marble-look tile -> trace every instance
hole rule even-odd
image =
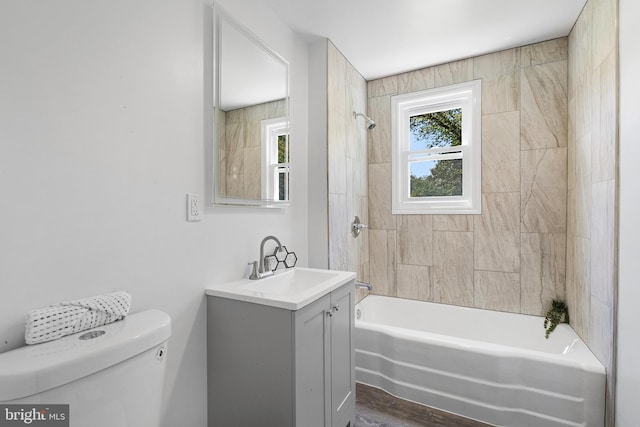
[[[615,231],[615,180],[593,184],[592,191],[592,212],[590,248],[591,288],[591,294],[609,306],[613,306],[615,282],[615,242],[616,238]]]
[[[582,237],[575,238],[574,257],[574,277],[576,293],[576,298],[575,313],[569,313],[572,324],[577,323],[577,331],[583,339],[587,340],[589,335],[589,324],[591,295],[590,258],[590,240]]]
[[[520,113],[516,111],[503,113],[486,115],[482,116],[482,192],[520,192]]]
[[[333,109],[337,111],[342,115],[346,114],[345,108],[346,104],[346,100],[345,96],[346,90],[346,59],[336,47],[329,40],[327,47],[327,104],[329,109]]]
[[[578,208],[576,202],[576,192],[575,188],[573,189],[567,189],[567,234],[577,235],[577,214]]]
[[[407,265],[399,263],[397,266],[397,297],[426,301],[432,301],[432,268],[428,266],[416,265]]]
[[[448,304],[467,306],[473,306],[473,279],[474,275],[473,266],[473,232],[456,232],[434,231],[433,236],[434,247],[433,286],[433,301]]]
[[[513,312],[520,312],[520,275],[517,273],[508,273],[489,271],[480,271],[476,270],[474,276],[474,305],[479,308],[504,311]]]
[[[568,65],[568,99],[571,100],[575,98],[577,91],[578,74],[579,70],[578,68],[577,53],[577,38],[575,28],[569,33],[568,40],[568,59],[567,57]]]
[[[262,120],[266,118],[270,118],[267,113],[267,104],[261,104],[246,108],[245,121],[245,147],[260,147],[262,143]]]
[[[227,196],[227,185],[226,181],[227,175],[223,172],[226,170],[226,166],[223,161],[224,157],[221,154],[220,170],[215,171],[213,176],[214,184],[216,187],[216,192],[218,188],[219,188],[222,197]],[[219,187],[217,182],[215,181],[219,181]]]
[[[398,254],[398,263],[427,266],[433,265],[432,215],[397,215],[397,224],[398,230],[397,234]]]
[[[347,166],[346,167],[347,151],[346,146],[347,142],[345,136],[346,125],[344,116],[338,111],[332,108],[328,108],[328,140],[327,144],[328,170],[328,189],[329,193],[340,194],[346,194]]]
[[[397,290],[395,279],[396,273],[396,263],[395,256],[396,252],[395,237],[395,231],[369,229],[370,278],[370,283],[373,288],[373,293],[379,295],[396,296]]]
[[[554,39],[521,47],[521,56],[522,66],[526,67],[568,59],[568,37],[562,37],[560,38]]]
[[[575,98],[569,101],[568,106],[568,150],[567,157],[568,155],[567,166],[567,187],[569,191],[575,189],[576,171],[575,173],[576,151],[575,124]]]
[[[566,208],[567,186],[566,180],[567,148],[550,148],[550,149],[522,151],[521,160],[521,195],[522,231],[529,232],[549,232],[562,233],[566,232]]]
[[[356,212],[360,212],[360,201],[361,197],[356,192],[356,187],[358,184],[358,174],[356,173],[357,165],[353,159],[347,157],[346,191],[344,205],[344,214],[345,222],[341,225],[346,228],[340,230],[340,232],[344,231],[347,238],[347,248],[350,258],[349,271],[358,271],[359,265],[359,241],[353,238],[351,234],[351,224]],[[369,224],[361,219],[362,223]]]
[[[543,148],[563,147],[567,146],[567,61],[558,61],[556,62],[524,68],[521,72],[521,146],[523,150]]]
[[[391,161],[392,144],[391,139],[391,105],[389,96],[385,96],[369,99],[368,106],[368,116],[372,118],[376,123],[376,127],[368,131],[368,151],[369,163],[383,163]],[[365,127],[363,123],[360,124]]]
[[[498,74],[492,74],[482,77],[482,114],[490,114],[518,110],[520,107],[520,70],[515,70]]]
[[[288,101],[284,99],[282,100],[274,101],[267,104],[267,117],[272,118],[283,117],[288,115]]]
[[[571,34],[575,36],[574,41],[575,46],[582,44],[584,45],[584,49],[591,50],[592,46],[593,26],[593,20],[592,13],[594,1],[587,1],[572,29]]]
[[[485,193],[482,198],[483,214],[474,216],[474,266],[476,270],[484,270],[508,272],[520,272],[520,193]]]
[[[225,181],[226,183],[226,191],[225,196],[230,197],[242,197],[244,190],[244,175],[240,174],[236,174],[234,175],[226,175]]]
[[[424,68],[417,70],[408,72],[398,75],[398,94],[404,94],[429,89],[434,87],[434,68]]]
[[[378,163],[369,165],[369,209],[370,227],[377,229],[396,229],[396,220],[395,216],[391,214],[391,193],[392,189],[391,176],[391,163]]]
[[[225,115],[226,117],[226,122],[227,124],[232,123],[242,123],[246,122],[245,113],[246,113],[246,109],[241,108],[235,110],[227,111]]]
[[[593,102],[593,111],[592,152],[593,168],[592,182],[600,182],[615,179],[616,163],[617,121],[617,100],[616,53],[615,49],[601,64],[595,71],[599,85],[599,97]]]
[[[578,296],[578,291],[575,279],[576,258],[575,254],[577,245],[576,236],[572,234],[567,234],[566,258],[565,287],[566,305],[567,305],[570,317],[570,323],[574,330],[581,336],[581,328],[579,333],[578,328],[581,327],[581,322],[578,322],[578,316],[574,315],[581,310],[577,307],[580,303]]]
[[[231,123],[227,122],[226,131],[226,148],[225,152],[226,156],[226,175],[240,175],[244,174],[244,169],[243,165],[244,157],[244,147],[245,149],[244,126],[240,123]]]
[[[596,298],[592,295],[590,303],[589,330],[588,338],[589,348],[604,366],[609,369],[613,366],[614,324],[612,312],[612,308]]]
[[[360,73],[355,69],[351,63],[347,61],[346,66],[346,113],[347,115],[354,111],[365,112],[367,107],[367,83]]]
[[[565,300],[565,271],[566,249],[566,235],[562,233],[556,234],[522,233],[521,260],[521,312],[526,314],[543,315],[551,306],[552,300],[556,299]]]
[[[436,66],[433,67],[434,73],[434,86],[437,87],[445,86],[460,83],[467,82],[473,80],[473,59],[466,59]]]
[[[579,138],[576,142],[575,175],[575,204],[576,208],[575,213],[575,231],[578,236],[588,238],[590,237],[590,233],[592,201],[591,154],[591,134],[589,133]]]
[[[520,68],[521,64],[520,55],[521,53],[520,48],[513,48],[472,58],[474,62],[474,79],[495,75],[509,73]]]
[[[358,246],[358,271],[357,269],[358,276],[358,280],[368,283],[370,279],[370,265],[369,242],[369,232],[367,230],[363,232],[355,239]],[[368,207],[368,196],[360,196],[359,209],[354,216],[358,215],[361,220],[364,224],[369,224]]]
[[[473,231],[473,215],[455,215],[432,215],[433,221],[433,230],[444,231],[461,231],[459,232]]]
[[[346,212],[355,212],[358,205],[360,195],[355,190],[361,186],[359,182],[358,165],[357,161],[347,156],[346,161],[346,177],[345,175],[346,189],[345,193],[346,199]]]
[[[368,98],[370,99],[382,96],[390,95],[394,95],[398,93],[398,78],[397,74],[392,76],[386,77],[374,80],[368,82],[367,87]]]
[[[586,32],[581,39],[577,40],[572,68],[575,68],[576,76],[574,83],[575,87],[575,91],[574,95],[576,100],[575,123],[575,133],[576,139],[591,131],[592,117],[591,111],[593,99],[593,85],[592,81],[593,77],[592,69],[591,32]],[[577,23],[574,31],[582,26]],[[582,22],[582,15],[579,21]]]
[[[568,302],[572,297],[571,292],[575,291],[574,290],[575,268],[575,242],[576,238],[575,234],[567,233],[566,238],[566,242],[565,273],[565,295]]]
[[[595,64],[599,64],[616,48],[617,40],[617,1],[613,0],[589,0],[593,3],[592,8],[593,22],[592,20],[594,38],[592,39],[593,45],[593,58]]]
[[[339,194],[330,194],[328,198],[329,222],[329,234],[330,238],[329,251],[329,265],[330,269],[341,270],[353,270],[351,263],[351,254],[349,250],[349,239],[351,238],[349,222],[347,218],[346,205],[346,196]]]
[[[261,170],[261,146],[253,146],[245,149],[244,152],[244,170],[245,174],[244,181],[244,191],[242,196],[251,199],[260,199],[262,190],[261,183],[261,173],[255,173]]]

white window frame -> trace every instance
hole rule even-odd
[[[262,185],[261,196],[263,200],[271,200],[277,202],[289,202],[289,193],[290,163],[278,163],[278,135],[290,134],[288,117],[280,117],[278,118],[262,120],[261,125],[262,154],[261,181]],[[285,173],[287,184],[285,187],[285,200],[276,199],[279,195],[279,184],[278,175],[281,173]]]
[[[481,214],[481,80],[475,80],[469,82],[395,96],[391,96],[392,127],[392,214]],[[453,159],[462,157],[463,165],[463,196],[410,197],[410,163],[415,161]],[[461,146],[410,151],[410,116],[446,110],[462,108],[462,133]],[[459,154],[451,153],[460,150]]]

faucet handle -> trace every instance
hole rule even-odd
[[[256,280],[260,278],[258,274],[258,261],[252,261],[254,262],[249,262],[248,265],[252,265],[252,271],[249,277],[249,279],[254,280]]]

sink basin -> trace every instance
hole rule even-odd
[[[233,299],[293,310],[297,310],[301,308],[350,281],[355,279],[356,273],[350,272],[296,267],[263,279],[255,280],[246,279],[221,285],[207,287],[206,291],[207,295]]]

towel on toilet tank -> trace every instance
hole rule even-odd
[[[25,338],[26,344],[35,344],[53,340],[85,330],[111,323],[126,317],[130,309],[131,297],[127,292],[121,291],[87,298],[64,302],[40,309],[32,310],[28,315],[26,321]]]

